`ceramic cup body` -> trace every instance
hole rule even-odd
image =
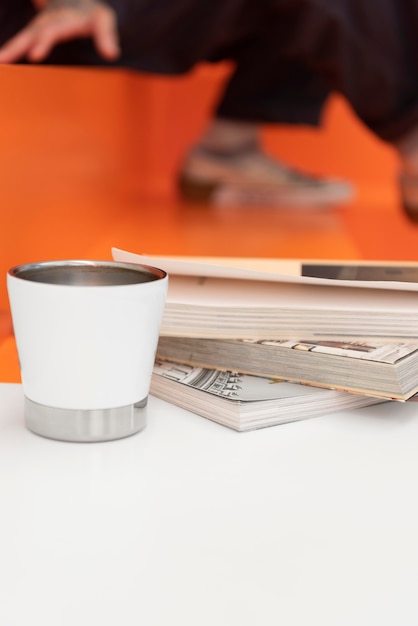
[[[9,270],[7,277],[9,300],[20,363],[22,382],[25,398],[25,416],[27,426],[39,434],[54,438],[78,441],[97,441],[127,436],[143,427],[145,418],[137,419],[135,405],[144,407],[148,394],[169,279],[164,271],[151,267],[107,261],[93,261],[75,260],[37,263],[18,266]]]

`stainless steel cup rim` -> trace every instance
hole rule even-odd
[[[167,274],[164,270],[147,265],[105,260],[72,259],[66,260],[44,261],[18,265],[8,269],[9,276],[33,282],[54,285],[99,287],[132,285],[152,282],[166,278]]]

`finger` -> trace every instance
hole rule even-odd
[[[95,11],[93,18],[93,37],[96,48],[99,54],[105,58],[111,60],[116,59],[120,54],[119,37],[117,27],[117,21],[114,12],[106,7],[98,7]]]
[[[85,25],[86,20],[78,17],[64,20],[60,18],[57,20],[56,16],[46,14],[36,18],[23,30],[5,44],[0,50],[0,63],[11,63],[20,59],[25,56],[32,61],[39,61],[44,59],[48,54],[53,46],[60,41],[69,39],[78,35],[83,36],[89,33]]]
[[[42,61],[47,57],[54,46],[57,42],[62,39],[58,36],[51,32],[43,32],[39,34],[38,38],[34,40],[33,44],[27,53],[27,57],[29,61],[36,62]]]
[[[63,21],[62,19],[45,22],[38,27],[37,34],[27,55],[28,59],[35,62],[43,60],[48,56],[52,49],[57,43],[69,40],[81,36],[85,36],[89,34],[89,29],[85,19],[80,20],[78,17],[72,17]]]
[[[32,45],[35,37],[35,32],[32,27],[27,27],[6,43],[0,50],[0,63],[12,63],[24,57]]]

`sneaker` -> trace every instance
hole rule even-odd
[[[239,205],[260,204],[264,205],[318,207],[345,203],[353,199],[354,189],[350,183],[338,179],[317,177],[294,170],[256,149],[227,155],[215,153],[198,146],[190,152],[181,169],[178,180],[179,190],[184,199],[216,205]]]

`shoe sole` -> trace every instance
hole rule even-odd
[[[269,188],[265,186],[224,184],[207,181],[197,181],[185,175],[180,175],[178,179],[178,187],[180,195],[186,200],[197,203],[203,203],[215,206],[248,205],[291,206],[319,207],[332,206],[349,202],[353,197],[353,192],[348,185],[346,189],[323,190],[318,195],[318,186],[311,186],[307,185],[303,188],[285,187],[278,191],[276,185]]]

